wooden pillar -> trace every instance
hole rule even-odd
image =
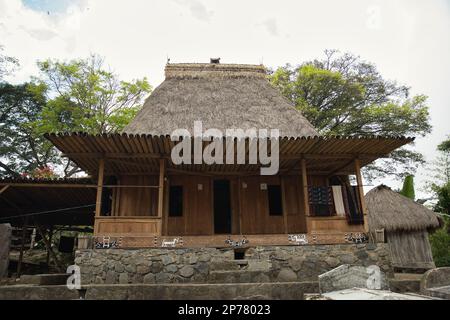
[[[22,270],[23,256],[24,249],[25,243],[26,232],[28,225],[28,217],[25,217],[23,223],[22,227],[21,242],[19,257],[17,267],[17,278],[20,278]]]
[[[165,168],[165,160],[160,158],[159,162],[160,166],[159,174],[159,178],[158,199],[158,218],[160,218],[160,234],[162,234],[162,222],[164,199],[164,188]]]
[[[360,201],[361,210],[363,215],[364,221],[364,228],[367,233],[368,231],[367,211],[366,209],[364,193],[363,186],[363,182],[361,172],[360,160],[359,159],[355,159],[354,163],[355,167],[355,172]]]
[[[307,171],[306,168],[306,160],[302,158],[301,163],[302,185],[303,194],[303,198],[304,212],[306,217],[310,216],[309,198],[308,193]]]
[[[57,272],[63,273],[64,271],[61,266],[58,260],[56,255],[53,250],[51,246],[51,242],[46,238],[46,236],[41,227],[39,224],[36,224],[37,229],[41,236],[47,249],[51,256],[53,261],[54,261],[56,269],[59,271]]]
[[[284,229],[284,233],[287,234],[288,234],[288,224],[287,207],[286,194],[286,190],[285,185],[286,187],[285,180],[282,176],[280,177],[281,183],[282,201],[283,217]]]
[[[97,185],[97,191],[95,216],[99,217],[101,216],[102,202],[103,186],[104,178],[104,168],[105,164],[104,159],[100,159],[99,162],[98,176]]]
[[[48,234],[49,236],[49,240],[50,244],[51,244],[53,236],[53,226],[50,226]],[[47,266],[49,265],[50,257],[50,253],[48,249],[47,248],[46,262]]]
[[[237,190],[238,204],[238,210],[239,228],[239,234],[242,235],[242,181],[240,177],[239,176],[237,180],[238,186]]]
[[[164,225],[163,234],[167,236],[169,232],[168,219],[169,221],[169,204],[170,198],[169,200],[170,194],[170,180],[168,180],[167,182],[166,180],[164,195],[165,197],[163,214],[164,216],[163,227]]]

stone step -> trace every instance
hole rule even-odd
[[[79,299],[80,295],[77,290],[69,290],[66,285],[53,285],[49,286],[29,285],[24,285],[14,285],[0,286],[0,300],[70,300]]]
[[[111,285],[89,285],[85,286],[80,290],[71,291],[64,286],[34,286],[20,285],[0,287],[0,300],[67,300],[83,298],[89,300],[168,300],[172,299],[179,300],[249,300],[264,299],[268,300],[273,299],[302,300],[304,293],[318,292],[318,286],[317,282],[275,282],[273,283],[235,283],[231,284],[227,283],[207,284],[169,284]]]
[[[240,270],[241,268],[240,264],[236,263],[235,260],[216,260],[218,261],[212,260],[209,267],[210,269],[210,271],[221,271],[236,270]]]
[[[394,292],[401,293],[420,293],[420,284],[423,274],[414,274],[400,273],[396,273],[393,278],[388,279],[390,290]]]
[[[243,270],[228,270],[224,271],[210,271],[208,283],[258,283],[271,282],[270,276],[264,272],[259,271]]]
[[[20,278],[19,283],[21,284],[38,285],[65,285],[69,276],[69,274],[39,274],[37,275],[22,275]]]

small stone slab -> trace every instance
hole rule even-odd
[[[375,290],[360,288],[351,288],[353,289],[348,289],[330,292],[322,294],[322,296],[328,299],[333,300],[435,300],[430,297],[413,294],[402,294],[393,292],[386,290]]]
[[[445,286],[443,287],[439,287],[427,289],[426,293],[425,291],[424,293],[432,297],[440,298],[441,299],[450,300],[450,286]]]
[[[447,286],[450,286],[450,267],[440,267],[442,268],[437,268],[429,270],[425,273],[421,281],[421,290],[424,291],[428,289]]]
[[[320,292],[323,293],[347,289],[354,288],[363,288],[380,290],[389,288],[385,274],[376,266],[365,267],[359,266],[342,265],[334,269],[318,276]]]

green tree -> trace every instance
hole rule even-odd
[[[434,171],[435,175],[434,177],[437,179],[437,184],[445,185],[450,184],[450,137],[448,139],[439,144],[438,147],[439,154],[435,163],[436,166]]]
[[[443,215],[445,226],[429,236],[435,263],[438,267],[450,266],[450,194],[450,139],[448,138],[438,145],[439,154],[436,160],[433,162],[431,171],[433,180],[427,184],[431,189],[437,200],[434,206],[434,211]]]
[[[106,68],[103,59],[95,54],[86,59],[80,59],[67,62],[48,60],[37,62],[42,75],[34,80],[44,91],[48,101],[42,113],[42,118],[37,124],[41,133],[69,131],[81,131],[93,134],[116,132],[122,130],[133,118],[139,109],[144,98],[150,93],[152,88],[146,78],[136,80],[129,82],[119,80],[116,74]]]
[[[50,59],[38,62],[40,76],[33,79],[34,87],[39,93],[46,97],[47,101],[41,113],[41,117],[32,124],[38,134],[58,132],[76,132],[80,131],[92,134],[110,133],[121,131],[134,117],[140,108],[144,98],[151,92],[152,88],[146,78],[134,80],[130,82],[119,80],[118,76],[106,67],[103,59],[96,55],[92,55],[86,59],[79,59],[68,62],[55,61]],[[65,159],[62,166],[65,177],[69,177],[81,171],[75,164]]]
[[[281,91],[305,116],[318,130],[322,135],[368,136],[379,135],[388,136],[424,136],[431,131],[428,109],[426,103],[427,97],[422,95],[409,97],[409,88],[384,79],[373,64],[363,61],[358,57],[352,54],[340,54],[335,50],[325,50],[325,59],[306,62],[294,67],[289,64],[270,72],[269,77],[271,83]],[[406,148],[402,148],[391,153],[389,159],[382,160],[365,168],[364,175],[370,179],[387,175],[405,176],[405,172],[414,172],[419,164],[424,163],[423,156],[419,153]]]
[[[414,178],[412,175],[411,175],[409,175],[405,177],[402,189],[400,192],[400,194],[413,200],[415,200]]]
[[[437,148],[438,154],[435,160],[431,162],[428,168],[429,172],[428,176],[428,180],[426,182],[424,190],[433,193],[437,199],[438,198],[442,188],[444,188],[448,185],[450,185],[450,138],[447,138],[446,140],[439,144]]]
[[[16,177],[37,171],[41,168],[49,168],[49,164],[60,165],[60,161],[56,151],[50,142],[37,133],[33,123],[41,120],[41,113],[46,104],[46,98],[40,93],[43,92],[32,84],[13,85],[1,82],[0,87],[0,176],[11,176]]]
[[[431,189],[436,196],[437,202],[434,209],[438,212],[446,214],[450,214],[450,139],[446,139],[446,140],[439,144],[438,147],[439,154],[436,161],[433,162],[432,172],[434,172],[433,178],[434,180],[431,184]]]
[[[435,188],[435,190],[437,197],[437,202],[434,209],[437,212],[443,213],[445,214],[450,215],[450,183],[449,181],[446,185],[439,187]],[[450,247],[450,242],[449,245]]]
[[[450,220],[447,216],[443,218],[445,224],[443,228],[437,230],[429,236],[431,247],[432,249],[433,259],[437,267],[450,267]]]

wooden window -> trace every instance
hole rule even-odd
[[[169,195],[169,216],[172,217],[179,217],[183,216],[183,187],[181,186],[170,186]]]
[[[274,216],[283,216],[282,195],[281,186],[279,185],[268,185],[267,188],[268,199],[269,205],[269,215]]]
[[[332,193],[331,187],[323,186],[313,186],[308,188],[308,195],[309,199],[310,211],[312,216],[332,216],[334,211]]]

